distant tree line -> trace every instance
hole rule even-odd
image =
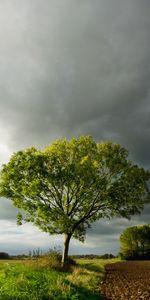
[[[46,252],[44,252],[40,249],[39,248],[34,250],[29,250],[28,254],[24,254],[10,255],[8,253],[4,252],[0,252],[0,259],[26,259],[30,258],[32,259],[47,255],[56,254],[60,254],[60,249],[55,249],[57,248],[51,249],[50,249]],[[117,257],[112,254],[104,253],[106,254],[100,255],[92,254],[88,254],[72,255],[71,257],[75,259],[76,258],[93,259],[109,259]]]
[[[150,259],[150,224],[146,224],[148,225],[139,225],[127,228],[124,230],[120,237],[120,241],[121,245],[120,252],[121,257],[127,259],[131,260],[135,259]]]
[[[10,258],[9,254],[4,252],[0,252],[0,259],[10,259]]]
[[[75,258],[79,258],[90,259],[109,259],[117,257],[112,254],[109,254],[107,253],[102,255],[91,254],[87,254],[83,255],[84,254],[78,255],[74,255],[71,257]]]

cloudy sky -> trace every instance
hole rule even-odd
[[[50,143],[57,138],[65,137],[69,138],[85,134],[91,135],[98,141],[111,139],[127,148],[133,161],[145,167],[150,169],[150,143],[149,139],[150,131],[150,0],[144,0],[45,0],[0,0],[0,138],[0,164],[7,162],[12,152],[31,146],[42,147]],[[18,227],[15,221],[16,212],[9,201],[5,199],[0,199],[0,251],[15,253],[28,252],[28,250],[38,248],[46,249],[62,244],[62,237],[51,237],[39,231],[28,224]],[[104,220],[97,222],[87,234],[86,242],[83,244],[76,241],[71,241],[70,253],[117,253],[119,249],[119,236],[123,229],[134,224],[149,222],[150,207],[146,206],[144,211],[140,216],[132,218],[130,222],[122,219]]]

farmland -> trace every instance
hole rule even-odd
[[[142,299],[145,300],[149,300],[150,298],[150,261],[129,261],[125,262],[120,262],[113,264],[109,264],[106,266],[106,270],[105,279],[103,283],[101,288],[101,292],[105,295],[104,299],[115,300],[130,300],[130,299],[134,300],[138,300]]]

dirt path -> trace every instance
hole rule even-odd
[[[129,262],[124,262],[107,265],[105,266],[106,271],[105,278],[103,283],[101,287],[101,293],[105,296],[104,299],[111,300],[150,300],[150,261],[127,261]]]

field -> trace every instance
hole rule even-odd
[[[54,257],[53,261],[55,265],[51,265],[52,261],[47,262],[47,257],[46,260],[42,259],[23,261],[15,261],[11,260],[5,261],[0,261],[0,300],[63,300],[67,299],[74,300],[93,300],[104,299],[100,297],[99,285],[102,280],[104,272],[104,265],[109,262],[115,260],[85,260],[81,259],[77,261],[77,266],[73,266],[68,272],[64,272],[60,271],[57,262]]]
[[[106,266],[106,270],[105,279],[103,283],[101,288],[101,292],[105,295],[104,299],[117,300],[139,300],[141,299],[146,300],[150,300],[150,261],[130,261],[126,262],[122,262],[114,264],[110,264]]]
[[[48,262],[48,258],[44,258],[40,259],[23,261],[17,260],[0,261],[0,300],[88,300],[96,300],[100,299],[115,300],[150,300],[150,261],[143,261],[121,262],[116,259],[107,260],[97,259],[77,259],[77,265],[72,266],[70,270],[66,272],[62,272],[55,257],[52,257]]]

